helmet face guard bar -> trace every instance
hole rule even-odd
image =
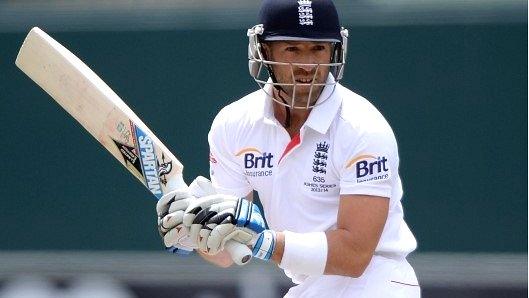
[[[281,105],[294,109],[309,109],[322,103],[330,97],[334,91],[335,86],[343,76],[346,56],[348,31],[343,28],[341,29],[342,43],[335,45],[332,61],[329,63],[312,64],[308,63],[295,63],[281,62],[266,60],[265,56],[262,51],[262,44],[259,38],[263,31],[263,25],[257,25],[248,30],[249,44],[248,48],[249,70],[251,76],[265,93],[276,102]],[[310,83],[299,83],[295,81],[294,70],[296,66],[315,68],[315,72]],[[272,72],[272,65],[289,66],[291,71],[291,83],[277,82]],[[268,85],[279,90],[284,90],[284,87],[292,88],[291,102],[287,103],[282,100],[278,99],[273,95],[272,88],[266,88]],[[317,101],[312,99],[313,91],[319,87],[324,87],[331,85],[333,89],[326,98],[322,98]],[[310,87],[308,98],[306,104],[296,104],[296,89],[301,87]],[[331,78],[322,83],[315,83],[316,75],[320,67],[328,67]],[[305,39],[300,39],[293,38],[284,40],[319,41],[325,41],[327,40]]]
[[[333,79],[327,81],[322,83],[315,83],[316,76],[320,67],[340,67],[344,66],[340,63],[313,64],[295,63],[288,63],[264,60],[253,61],[258,67],[256,75],[253,76],[254,80],[267,95],[275,101],[284,106],[295,109],[308,109],[322,103],[326,98],[321,100],[316,104],[313,95],[319,87],[331,86],[334,88],[337,82]],[[269,70],[273,65],[289,66],[291,74],[291,83],[283,83],[271,81]],[[310,83],[299,83],[295,81],[294,66],[311,67],[315,68],[315,70]],[[292,89],[291,103],[286,103],[280,100],[276,99],[271,91],[271,88],[266,88],[266,86],[271,86],[279,90],[285,90],[284,86]],[[301,87],[310,87],[307,102],[302,104],[298,104],[296,89]]]

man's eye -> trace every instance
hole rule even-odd
[[[313,49],[315,51],[320,51],[325,50],[325,46],[321,45],[317,46],[314,46]]]
[[[288,52],[293,52],[297,51],[297,48],[295,47],[288,47],[284,50]]]

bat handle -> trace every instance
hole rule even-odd
[[[234,262],[235,263],[240,266],[247,264],[251,259],[252,257],[252,251],[245,245],[233,240],[232,240],[225,242],[224,248],[227,250],[231,257]]]

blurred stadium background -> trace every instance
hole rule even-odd
[[[155,225],[154,200],[130,175],[13,64],[27,30],[38,25],[79,56],[121,96],[186,164],[186,180],[208,173],[206,133],[215,114],[225,104],[257,88],[247,73],[246,30],[255,23],[259,1],[224,0],[74,1],[0,1],[0,143],[1,150],[0,195],[0,297],[191,297],[195,298],[246,297],[266,298],[279,297],[291,284],[276,267],[258,262],[242,268],[218,269],[201,261],[198,257],[179,258],[162,252]],[[336,0],[344,26],[350,29],[350,43],[344,84],[368,98],[383,112],[395,130],[400,148],[406,217],[419,242],[419,249],[409,258],[418,273],[424,297],[527,297],[527,50],[527,2],[518,0]]]

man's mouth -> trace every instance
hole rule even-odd
[[[313,82],[313,79],[312,78],[308,79],[301,79],[299,78],[295,80],[298,83],[305,84],[309,84]]]

